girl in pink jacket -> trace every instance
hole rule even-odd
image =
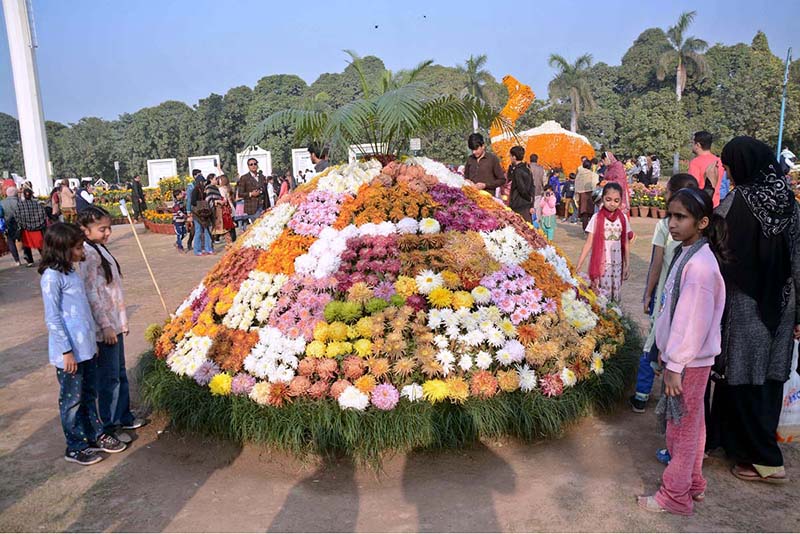
[[[672,195],[668,206],[669,230],[674,240],[681,242],[681,248],[676,251],[661,298],[661,312],[656,322],[656,344],[661,350],[660,358],[664,367],[664,395],[655,411],[666,419],[666,443],[672,459],[663,473],[661,487],[655,495],[638,497],[639,506],[649,511],[692,515],[694,502],[704,500],[706,483],[702,473],[705,440],[704,395],[714,360],[721,350],[721,323],[725,300],[725,287],[718,263],[727,259],[725,220],[714,213],[711,198],[697,188],[685,188]]]

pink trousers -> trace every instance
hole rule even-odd
[[[685,413],[678,424],[667,422],[666,443],[671,459],[662,476],[662,485],[654,498],[662,508],[679,515],[691,515],[693,511],[693,503],[692,496],[704,492],[706,488],[706,481],[702,474],[702,468],[706,436],[704,406],[704,396],[708,381],[711,367],[686,368],[682,381],[682,395],[685,407]]]

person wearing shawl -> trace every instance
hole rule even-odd
[[[602,153],[602,157],[601,161],[605,168],[604,175],[604,181],[616,183],[622,188],[622,200],[620,208],[626,216],[629,212],[629,205],[627,181],[627,177],[624,166],[621,162],[616,159],[613,153],[607,151]]]
[[[716,377],[711,401],[706,449],[710,451],[721,447],[737,462],[731,473],[739,479],[777,483],[786,481],[782,454],[775,438],[782,406],[783,384],[789,378],[794,340],[800,337],[800,241],[800,209],[770,147],[750,137],[736,137],[722,151],[721,160],[735,189],[726,197],[716,211],[727,220],[732,261],[721,268],[726,287],[726,305],[722,328],[722,351],[715,364]]]

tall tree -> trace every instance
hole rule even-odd
[[[708,47],[708,43],[702,39],[684,36],[696,15],[695,11],[681,13],[676,24],[668,29],[666,33],[671,49],[666,51],[660,56],[657,68],[657,76],[660,81],[664,80],[669,72],[674,71],[676,76],[675,91],[677,102],[681,101],[686,86],[690,67],[697,78],[704,78],[707,74],[709,69],[705,58],[702,54]],[[673,173],[677,173],[679,169],[679,152],[676,147],[673,162]]]
[[[572,65],[563,56],[556,54],[551,54],[549,58],[549,66],[557,70],[557,74],[548,87],[551,97],[563,101],[569,101],[571,109],[570,130],[576,133],[581,110],[590,111],[594,110],[595,104],[590,88],[587,77],[588,72],[592,65],[592,57],[589,53],[578,57]]]
[[[484,53],[476,57],[471,54],[464,64],[456,67],[458,73],[464,77],[464,86],[463,91],[475,99],[482,101],[487,101],[484,89],[487,84],[494,80],[491,74],[484,68],[487,62],[487,57]],[[473,132],[477,132],[479,127],[478,119],[476,115],[473,119]]]
[[[0,171],[7,171],[19,174],[24,176],[24,171],[22,161],[22,155],[19,126],[17,119],[10,115],[4,113],[0,113]]]

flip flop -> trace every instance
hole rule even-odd
[[[740,480],[758,482],[762,482],[772,484],[784,484],[788,482],[788,479],[785,475],[781,477],[775,475],[771,475],[767,477],[760,476],[754,468],[742,468],[738,463],[731,468],[731,474]]]
[[[705,499],[705,492],[700,492],[700,493],[692,495],[691,497],[694,502],[703,502]]]
[[[637,496],[637,503],[640,508],[649,512],[660,513],[666,512],[666,510],[659,505],[652,495],[650,496]]]

